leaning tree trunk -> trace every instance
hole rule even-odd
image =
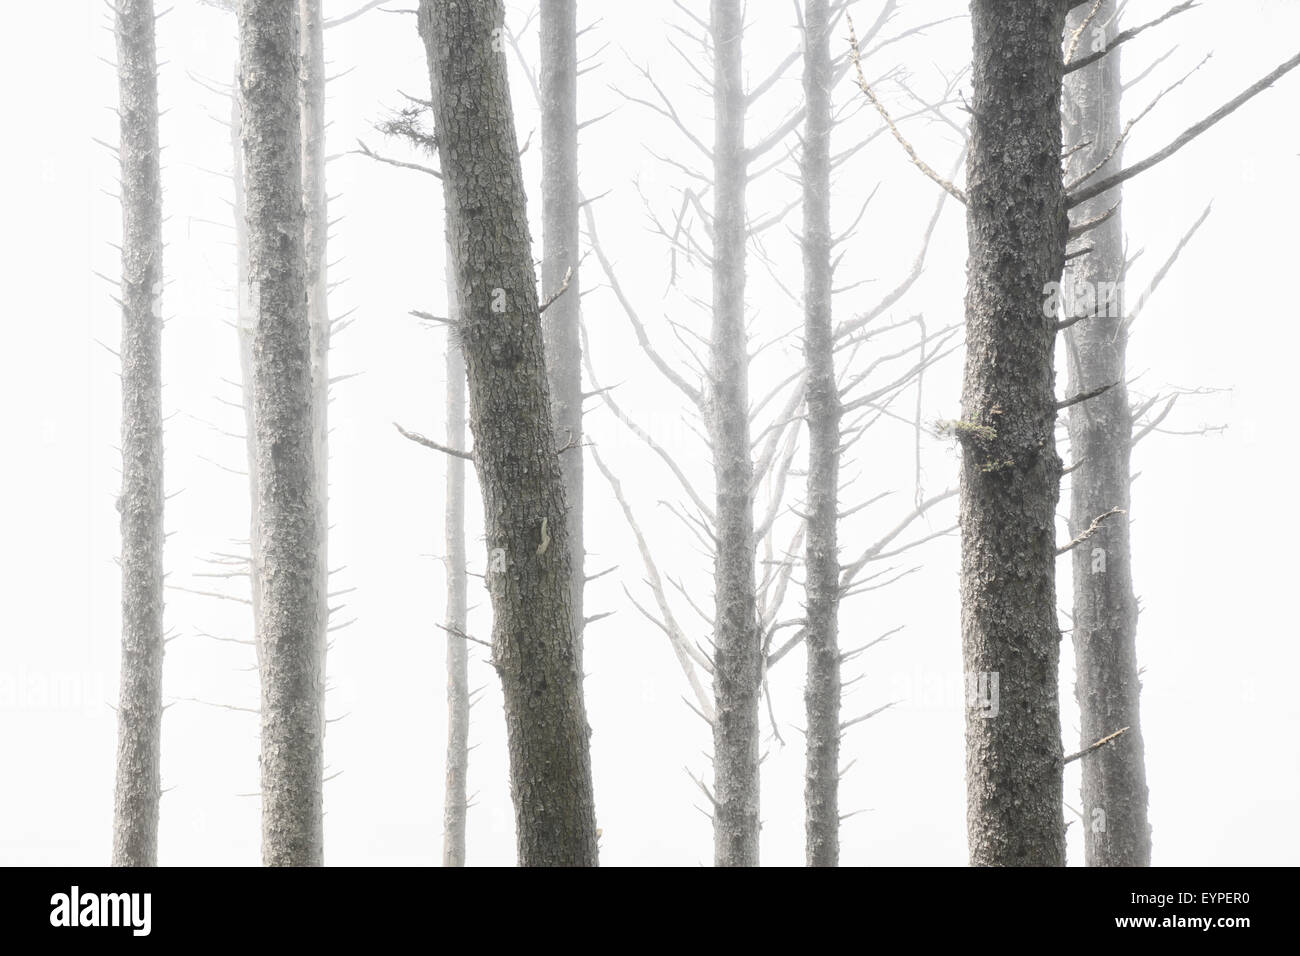
[[[252,375],[258,496],[257,525],[252,554],[261,607],[257,639],[261,682],[261,735],[262,857],[266,865],[319,865],[323,862],[322,809],[324,603],[316,548],[319,542],[318,477],[314,451],[312,353],[307,311],[299,95],[299,27],[297,6],[277,0],[241,0],[238,7],[242,136],[249,247],[249,291],[253,323]]]
[[[122,488],[116,505],[120,513],[122,636],[112,862],[114,866],[156,866],[160,794],[160,750],[162,709],[164,504],[161,348],[163,271],[162,218],[154,0],[117,0],[115,25],[119,83],[121,200],[123,213],[121,298]]]
[[[745,192],[747,176],[744,141],[745,97],[742,76],[742,17],[740,0],[712,0],[710,28],[713,40],[715,104],[712,319],[710,349],[711,390],[708,427],[714,466],[717,525],[715,572],[714,690],[716,709],[713,731],[715,865],[722,866],[757,866],[759,859],[759,699],[761,679],[761,645],[756,612],[753,483],[748,397],[748,352],[745,321]]]
[[[962,632],[964,665],[970,694],[966,715],[967,814],[970,861],[974,865],[1063,865],[1062,750],[1058,704],[1059,627],[1056,619],[1054,519],[1062,467],[1054,443],[1055,404],[1053,357],[1056,318],[1044,316],[1046,287],[1061,277],[1068,225],[1060,167],[1061,135],[1062,30],[1067,5],[1060,0],[971,0],[974,41],[971,151],[968,160],[968,278],[962,419],[955,427],[964,444],[960,495]]]
[[[1122,289],[1125,267],[1123,228],[1118,210],[1087,234],[1088,254],[1072,259],[1066,272],[1066,289],[1092,290],[1079,304],[1095,304],[1095,310],[1068,329],[1068,393],[1079,394],[1114,383],[1107,392],[1069,409],[1069,433],[1072,459],[1070,525],[1074,535],[1086,530],[1098,516],[1119,509],[1086,544],[1073,550],[1073,639],[1076,656],[1076,693],[1081,715],[1081,747],[1127,727],[1127,733],[1081,762],[1086,862],[1091,866],[1149,866],[1151,847],[1143,741],[1140,731],[1136,639],[1137,609],[1131,570],[1129,516],[1132,419],[1125,382],[1127,344]],[[1066,77],[1064,95],[1066,148],[1070,152],[1069,179],[1074,180],[1104,163],[1095,174],[1102,179],[1121,169],[1122,148],[1107,156],[1122,133],[1120,55],[1119,50]],[[1102,216],[1119,197],[1115,191],[1080,204],[1076,219],[1085,222]],[[1107,24],[1108,41],[1115,33],[1115,0],[1105,0],[1092,21]],[[1091,8],[1085,5],[1069,16],[1069,36]]]
[[[421,0],[418,21],[428,56],[450,244],[461,318],[454,328],[465,356],[475,463],[484,503],[488,585],[493,607],[492,657],[503,683],[519,860],[522,865],[596,865],[597,849],[589,744],[577,640],[571,609],[571,565],[564,484],[552,424],[541,323],[515,131],[502,42],[503,10],[500,0],[470,4]]]
[[[445,525],[447,606],[446,613],[447,650],[446,655],[448,722],[445,781],[443,866],[465,866],[467,805],[468,741],[470,711],[467,640],[468,612],[468,581],[465,530],[465,463],[462,457],[448,455],[446,459]],[[465,363],[458,343],[450,335],[446,351],[446,444],[452,448],[464,448],[466,432]],[[454,322],[457,318],[455,277],[448,248],[447,262],[448,318]]]
[[[301,47],[300,64],[301,145],[307,302],[311,357],[313,451],[316,474],[316,540],[312,549],[316,562],[317,585],[320,591],[321,632],[319,674],[326,675],[329,576],[328,555],[328,430],[330,320],[328,310],[327,247],[328,218],[326,183],[325,65],[323,45],[323,20],[321,0],[300,0]]]
[[[543,231],[542,294],[549,297],[561,288],[569,274],[568,290],[548,307],[543,324],[552,413],[558,445],[570,449],[560,456],[568,507],[568,529],[573,568],[570,600],[580,651],[584,619],[584,566],[581,348],[579,326],[579,203],[577,137],[577,0],[540,0],[540,85],[542,141],[542,227]]]
[[[807,111],[802,149],[804,305],[805,317],[804,348],[807,371],[806,400],[810,439],[806,510],[807,518],[805,601],[807,664],[805,695],[807,728],[805,794],[806,863],[810,866],[837,866],[839,859],[839,820],[838,801],[841,687],[841,660],[838,642],[839,568],[837,532],[841,404],[835,374],[833,337],[830,208],[830,169],[832,60],[830,53],[830,0],[805,0],[805,44],[803,85]]]

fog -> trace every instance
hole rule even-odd
[[[1298,79],[1293,73],[1123,190],[1132,302],[1208,204],[1213,209],[1133,326],[1127,365],[1133,401],[1186,389],[1170,416],[1135,448],[1131,522],[1154,865],[1293,864],[1300,856],[1298,631],[1285,606],[1296,575],[1294,514],[1275,490],[1296,474],[1291,378],[1300,338],[1288,282],[1297,254]],[[14,4],[2,44],[9,133],[0,163],[8,213],[1,258],[13,322],[1,377],[8,449],[0,487],[10,505],[0,570],[5,612],[0,657],[0,863],[106,864],[111,850],[119,645],[117,307],[104,277],[118,274],[117,162],[97,141],[117,142],[112,34],[103,3]],[[432,162],[374,128],[411,97],[429,97],[429,74],[409,1],[397,0],[326,32],[331,314],[356,310],[331,347],[332,388],[329,509],[331,590],[343,590],[328,659],[324,856],[328,865],[437,865],[441,856],[445,733],[443,456],[404,440],[392,426],[442,436],[445,332],[409,315],[446,310],[442,191],[434,178],[357,154],[358,143],[404,162]],[[229,101],[209,87],[231,82],[237,50],[233,16],[181,0],[158,23],[165,221],[166,615],[160,864],[254,865],[259,862],[257,671],[252,640],[246,581],[205,576],[248,535],[248,493],[236,339]],[[841,862],[856,865],[963,865],[967,862],[958,536],[943,533],[887,563],[897,582],[844,600],[839,635],[845,649],[902,628],[845,666],[845,719],[897,702],[847,731],[842,746],[841,825]],[[663,632],[636,609],[654,605],[634,538],[606,480],[586,459],[587,573],[586,614],[584,670],[602,865],[709,865],[713,838],[696,777],[710,778],[711,737]],[[580,130],[580,173],[606,254],[659,351],[687,370],[690,344],[669,322],[708,332],[709,270],[669,244],[653,223],[673,224],[702,156],[672,123],[634,100],[655,98],[645,67],[689,127],[710,139],[713,107],[672,47],[694,23],[672,3],[579,3],[580,53],[595,55],[579,82],[579,118],[606,117]],[[1124,96],[1128,116],[1212,54],[1133,129],[1124,153],[1136,160],[1156,150],[1294,52],[1300,7],[1283,0],[1218,0],[1125,45],[1126,78],[1171,54]],[[836,319],[867,311],[912,268],[937,197],[847,75],[834,89],[841,111],[833,153],[878,134],[836,170],[832,207],[835,232],[853,228],[836,275]],[[755,402],[802,364],[797,138],[792,134],[758,166],[782,162],[749,186],[749,219],[783,215],[749,250],[747,299]],[[845,509],[890,492],[840,526],[842,560],[849,561],[911,511],[915,497],[957,487],[960,448],[916,429],[916,386],[850,449],[840,476]],[[654,370],[593,254],[582,262],[582,311],[597,379],[700,488],[711,490],[711,460],[682,397]],[[597,399],[587,402],[586,437],[615,471],[658,564],[701,607],[712,604],[712,560],[671,509],[685,498],[665,464]],[[796,648],[770,672],[762,716],[762,863],[803,863],[803,649]],[[468,863],[510,866],[516,851],[500,684],[483,646],[470,644],[472,710]],[[886,33],[952,17],[873,54],[863,65],[896,116],[915,108],[899,82],[931,101],[970,63],[966,3],[911,1]],[[962,207],[945,203],[918,281],[881,321],[922,317],[931,331],[962,322],[967,244]],[[539,53],[535,20],[508,59],[529,202],[535,258],[541,256],[539,111],[529,78]],[[792,4],[753,2],[747,7],[746,78],[755,84],[800,43]],[[927,368],[918,408],[923,424],[958,417],[962,368],[958,352]],[[900,123],[921,157],[945,175],[963,148],[952,125],[922,117]],[[773,130],[802,100],[797,60],[749,114],[748,141]],[[1068,753],[1079,736],[1069,633],[1061,653],[1061,723]],[[796,458],[772,540],[778,555],[796,530],[804,462]],[[467,504],[470,572],[484,572],[482,512],[472,480]],[[904,540],[941,533],[956,523],[955,497],[917,519]],[[470,577],[470,635],[488,637],[492,611],[481,578]],[[679,590],[667,590],[676,615],[699,638],[709,629]],[[1082,826],[1067,808],[1069,864],[1082,865]],[[1125,23],[1149,21],[1169,4],[1130,0]],[[1065,804],[1078,807],[1080,763],[1066,765]],[[1069,557],[1058,561],[1058,604],[1070,607]],[[507,26],[523,29],[530,6],[508,0]],[[796,572],[783,606],[797,615],[803,591]],[[355,0],[325,0],[327,18],[351,12]],[[855,4],[859,27],[879,4]],[[942,111],[963,124],[960,96]]]

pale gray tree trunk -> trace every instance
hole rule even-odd
[[[245,432],[245,448],[249,493],[249,570],[253,631],[255,636],[258,632],[260,617],[260,592],[257,563],[252,557],[252,549],[257,538],[258,483],[256,433],[253,398],[253,341],[255,325],[249,283],[249,244],[242,147],[242,119],[238,89],[238,68],[236,68],[232,97],[231,117],[233,206],[236,258],[236,326]]]
[[[418,20],[428,57],[447,220],[461,317],[455,328],[466,362],[474,458],[484,503],[488,585],[493,607],[493,659],[503,683],[519,861],[522,865],[596,865],[597,848],[587,723],[571,601],[571,562],[564,483],[555,442],[540,315],[503,44],[503,10],[500,0],[469,4],[421,0]]]
[[[304,250],[306,261],[307,306],[311,353],[313,454],[316,473],[316,541],[313,547],[320,598],[321,629],[319,674],[326,675],[329,592],[328,538],[329,534],[328,434],[330,321],[328,307],[327,249],[328,218],[326,182],[325,64],[323,44],[323,20],[321,0],[300,0],[300,65],[301,148],[304,218]]]
[[[449,454],[446,458],[445,536],[446,596],[448,742],[446,750],[443,866],[465,866],[466,850],[468,743],[470,712],[470,695],[468,679],[468,648],[465,636],[468,624],[468,582],[465,528],[465,460]],[[446,382],[446,410],[445,441],[449,448],[464,448],[466,435],[465,361],[459,345],[449,333],[445,362]],[[447,249],[447,318],[457,321],[457,296],[451,251]]]
[[[1093,312],[1068,328],[1068,394],[1077,394],[1114,384],[1107,392],[1068,409],[1071,457],[1078,464],[1071,473],[1070,531],[1074,536],[1086,530],[1098,516],[1119,508],[1086,543],[1073,549],[1073,637],[1076,659],[1076,695],[1080,708],[1081,748],[1127,726],[1128,732],[1081,761],[1086,862],[1091,866],[1149,866],[1151,846],[1143,741],[1140,729],[1136,642],[1137,608],[1132,579],[1129,520],[1132,419],[1125,382],[1127,333],[1124,323],[1124,234],[1119,210],[1079,240],[1093,251],[1070,260],[1064,280],[1067,289],[1092,289]],[[1102,179],[1122,169],[1122,148],[1112,150],[1122,134],[1120,54],[1117,50],[1066,77],[1064,91],[1065,145],[1070,155],[1067,177],[1072,181],[1095,169]],[[1075,218],[1084,223],[1102,216],[1120,197],[1117,189],[1079,205]],[[1105,39],[1115,36],[1115,0],[1105,0],[1090,22],[1105,25]],[[1070,14],[1066,34],[1072,35],[1092,9],[1089,4]],[[1080,55],[1091,51],[1091,31],[1082,36]]]
[[[715,864],[719,866],[756,866],[759,861],[759,698],[761,686],[761,643],[757,620],[753,508],[753,467],[749,418],[748,373],[749,360],[745,320],[746,189],[747,169],[744,140],[746,103],[742,75],[742,14],[740,0],[712,0],[710,25],[714,52],[715,134],[713,148],[714,202],[713,215],[714,261],[710,347],[710,385],[707,421],[714,468],[718,543],[715,562],[714,749],[714,809]]]
[[[960,495],[962,632],[964,665],[970,694],[966,711],[967,822],[972,865],[1063,865],[1062,752],[1057,688],[1060,634],[1056,611],[1054,518],[1062,466],[1056,450],[1053,352],[1056,318],[1044,314],[1045,291],[1061,277],[1068,225],[1061,171],[1062,33],[1067,4],[1059,0],[972,0],[970,8],[974,39],[971,144],[967,167],[968,285],[966,299],[966,348],[961,421],[956,427],[964,446]]]
[[[837,866],[839,858],[839,816],[838,801],[841,688],[841,660],[838,639],[840,572],[838,549],[838,503],[841,403],[835,374],[832,305],[830,198],[830,169],[832,61],[830,51],[830,0],[806,0],[804,10],[805,38],[803,86],[807,113],[804,128],[801,169],[803,194],[804,350],[807,369],[806,400],[809,435],[806,514],[807,518],[805,581],[805,641],[807,652],[805,700],[807,722],[805,789],[806,862],[810,866]]]
[[[571,601],[580,650],[584,620],[585,550],[583,526],[583,481],[581,348],[579,324],[579,201],[577,138],[577,0],[540,0],[540,92],[542,155],[542,294],[548,298],[560,290],[570,269],[569,288],[549,305],[543,323],[552,412],[558,446],[570,448],[560,457],[568,507],[568,529],[573,558]]]
[[[299,19],[297,5],[278,0],[239,0],[238,9],[243,160],[249,244],[249,295],[253,323],[252,375],[258,493],[257,528],[251,552],[261,601],[258,640],[261,678],[261,736],[262,857],[266,865],[320,865],[323,861],[322,813],[324,601],[317,548],[320,540],[317,468],[314,451],[312,351],[307,308],[299,92]]]
[[[160,750],[162,713],[164,500],[161,349],[163,268],[162,215],[154,0],[116,0],[115,25],[119,86],[121,201],[122,205],[121,286],[122,487],[116,506],[120,512],[122,632],[112,859],[113,866],[156,866],[160,794]]]

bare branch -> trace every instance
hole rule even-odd
[[[1280,78],[1300,64],[1299,53],[1198,123],[1189,128],[1167,146],[1143,160],[1092,185],[1071,193],[1067,198],[1067,206],[1073,207],[1100,195],[1168,158],[1201,134],[1229,115],[1246,102],[1270,86]]]
[[[1064,757],[1063,762],[1065,764],[1075,761],[1113,741],[1129,730],[1129,727],[1124,727],[1117,731],[1100,739],[1081,751]]]
[[[1094,518],[1087,529],[1078,535],[1064,546],[1057,548],[1056,552],[1058,556],[1066,553],[1095,535],[1105,520],[1116,515],[1126,514],[1126,511],[1118,507],[1114,508]]]
[[[1194,8],[1196,4],[1195,0],[1186,0],[1172,8],[1159,17],[1133,28],[1122,31],[1115,36],[1109,44],[1103,50],[1092,53],[1076,61],[1068,60],[1065,65],[1064,71],[1067,75],[1072,72],[1085,67],[1101,59],[1128,40],[1178,14]]]
[[[418,433],[410,432],[394,421],[394,426],[403,437],[416,443],[451,456],[473,461],[472,453],[447,446],[434,441]]]
[[[890,115],[867,82],[862,70],[859,48],[851,17],[846,14],[850,32],[850,56],[856,75],[858,85],[886,124],[896,140],[903,148],[914,165],[929,178],[964,205],[968,202],[965,193],[951,182],[943,178],[919,157],[915,150],[898,129]]]

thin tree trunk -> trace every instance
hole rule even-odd
[[[1061,277],[1068,225],[1060,167],[1061,131],[1062,32],[1067,5],[1059,0],[972,0],[973,58],[972,138],[967,170],[969,257],[962,418],[956,429],[964,444],[960,499],[963,658],[970,697],[966,713],[967,814],[970,860],[973,865],[1063,865],[1062,752],[1058,703],[1059,628],[1056,617],[1054,516],[1062,467],[1054,442],[1055,406],[1053,356],[1056,318],[1044,315],[1045,289]]]
[[[1073,550],[1073,637],[1076,659],[1076,693],[1081,715],[1081,748],[1126,726],[1126,734],[1082,761],[1085,852],[1088,866],[1150,866],[1151,843],[1143,742],[1140,729],[1136,641],[1137,609],[1131,570],[1129,516],[1132,419],[1125,382],[1127,340],[1122,289],[1125,261],[1122,219],[1119,210],[1086,234],[1091,253],[1070,260],[1064,287],[1094,292],[1085,301],[1096,305],[1089,317],[1068,328],[1068,395],[1116,383],[1109,391],[1069,409],[1071,458],[1079,464],[1071,473],[1070,532],[1078,535],[1100,515],[1118,507],[1122,512],[1102,524],[1091,540]],[[1122,133],[1120,55],[1117,51],[1065,77],[1065,145],[1070,152],[1069,179],[1080,177],[1104,161]],[[1076,220],[1087,221],[1103,215],[1120,197],[1115,191],[1080,204]],[[1106,25],[1108,39],[1116,33],[1114,0],[1105,0],[1091,22]],[[1095,175],[1104,178],[1121,170],[1123,149],[1117,149]],[[1092,8],[1086,5],[1068,17],[1067,37],[1076,29]],[[1086,54],[1092,44],[1083,42],[1079,49]]]
[[[804,305],[805,315],[804,347],[807,370],[806,398],[810,440],[806,510],[807,518],[805,603],[807,663],[805,698],[807,726],[805,796],[806,861],[809,866],[838,866],[839,857],[839,820],[838,799],[841,689],[841,661],[838,641],[839,567],[837,530],[841,404],[835,375],[833,338],[830,209],[830,167],[832,62],[830,52],[830,0],[805,0],[805,47],[803,83],[807,112],[802,148]]]
[[[316,551],[319,541],[318,475],[314,451],[312,353],[307,311],[299,95],[299,22],[297,6],[277,0],[241,0],[238,6],[242,135],[249,245],[249,294],[255,323],[253,341],[253,396],[258,478],[258,525],[252,553],[260,594],[261,749],[262,853],[266,865],[320,865],[323,861],[322,818],[323,699],[322,648],[324,627],[323,588]]]
[[[552,412],[558,446],[571,448],[560,457],[568,507],[568,530],[573,559],[571,602],[580,651],[584,620],[584,569],[581,345],[579,326],[579,201],[577,139],[577,0],[540,0],[540,87],[542,142],[542,224],[543,228],[542,291],[547,298],[562,287],[571,268],[568,289],[546,309],[543,325]]]
[[[318,610],[320,616],[319,673],[323,682],[326,674],[329,575],[328,552],[329,523],[328,512],[328,429],[330,321],[328,310],[327,250],[328,219],[325,162],[325,67],[321,0],[300,0],[301,44],[301,68],[300,85],[302,169],[307,302],[311,357],[313,456],[316,474],[316,540],[312,549],[316,562],[317,585],[320,591]]]
[[[250,594],[254,637],[260,631],[260,591],[257,562],[253,558],[253,546],[257,539],[258,483],[256,432],[253,397],[253,341],[255,325],[249,282],[249,244],[242,148],[242,117],[240,106],[238,71],[236,67],[232,98],[231,122],[233,206],[236,258],[236,327],[239,354],[241,394],[245,428],[245,447],[249,494],[249,556]],[[261,660],[259,646],[257,651],[259,667]]]
[[[119,85],[121,196],[123,218],[121,296],[122,482],[120,498],[122,635],[112,861],[114,866],[155,866],[157,862],[162,701],[164,504],[161,347],[163,268],[162,221],[155,17],[153,0],[117,0],[115,24]]]
[[[443,866],[465,866],[466,843],[468,740],[470,713],[467,642],[464,636],[468,625],[468,583],[465,529],[465,461],[458,456],[446,456],[446,478],[445,522],[447,605],[447,651],[446,655],[448,722],[444,811]],[[452,448],[465,448],[466,427],[465,362],[458,343],[449,335],[446,353],[446,444]],[[449,248],[447,258],[448,319],[457,320],[455,276]]]
[[[713,146],[714,178],[714,259],[710,365],[711,390],[708,423],[714,465],[718,543],[715,563],[714,752],[714,811],[715,863],[719,866],[757,866],[759,859],[759,698],[761,678],[761,643],[757,622],[753,509],[753,467],[749,424],[748,353],[745,320],[746,187],[747,171],[744,140],[746,103],[742,77],[742,16],[740,0],[712,0],[710,25],[714,54],[715,137]]]
[[[456,331],[465,356],[475,462],[484,503],[488,585],[493,607],[493,659],[503,683],[519,860],[522,865],[596,865],[597,848],[587,724],[571,605],[571,566],[564,484],[555,444],[540,317],[518,151],[501,38],[503,11],[500,0],[469,4],[421,0],[418,20],[428,56],[448,227],[460,307]]]

